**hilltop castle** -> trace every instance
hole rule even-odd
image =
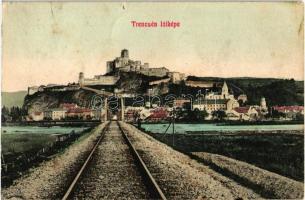
[[[127,72],[136,72],[141,73],[148,76],[154,76],[161,77],[166,76],[169,71],[168,69],[164,67],[158,68],[149,68],[149,63],[140,64],[142,62],[138,60],[136,61],[129,59],[129,52],[126,48],[121,51],[121,56],[116,58],[112,61],[108,61],[107,64],[107,73],[111,73],[120,71]]]
[[[84,73],[80,71],[79,78],[79,83],[81,86],[90,85],[114,85],[118,81],[120,76],[120,72],[134,72],[148,76],[160,77],[160,78],[168,76],[171,82],[175,83],[179,83],[181,81],[185,79],[185,75],[183,73],[175,72],[170,72],[167,68],[163,67],[157,68],[150,68],[148,63],[141,64],[140,60],[134,61],[129,58],[129,52],[126,48],[121,51],[121,56],[116,58],[111,61],[107,61],[106,66],[106,75],[97,75],[92,78],[85,78]]]

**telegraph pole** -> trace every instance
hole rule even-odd
[[[121,97],[121,121],[124,121],[124,109],[125,111],[124,99],[125,98]]]
[[[172,121],[173,126],[172,131],[173,140],[172,141],[172,145],[174,148],[175,144],[174,136],[175,132],[175,110],[173,110]]]
[[[105,122],[107,121],[107,117],[108,113],[107,108],[108,107],[107,103],[108,105],[107,101],[107,97],[105,97],[105,106],[104,104],[105,108],[105,114],[104,118]]]

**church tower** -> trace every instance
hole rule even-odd
[[[84,82],[84,74],[85,73],[81,72],[79,74],[79,85],[82,86],[83,86]]]
[[[267,109],[266,101],[264,97],[262,97],[260,103],[260,107],[263,109]]]
[[[222,88],[222,93],[221,93],[224,99],[226,99],[229,95],[228,87],[226,83],[226,82],[225,80]]]

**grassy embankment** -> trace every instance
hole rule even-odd
[[[174,144],[174,148],[181,151],[188,152],[208,152],[223,155],[252,164],[259,167],[299,181],[303,181],[304,171],[304,135],[302,134],[289,133],[284,131],[270,132],[265,132],[260,133],[254,132],[223,133],[211,132],[205,132],[201,134],[181,134],[169,135],[149,133],[155,138],[171,146]]]
[[[37,165],[43,161],[49,159],[56,154],[59,154],[65,151],[66,147],[74,143],[82,140],[88,136],[92,128],[88,128],[78,133],[70,135],[62,141],[59,141],[57,135],[53,134],[48,134],[28,133],[24,134],[18,133],[8,133],[10,134],[2,133],[2,139],[1,144],[2,142],[2,187],[6,187],[12,183],[12,181],[20,176],[30,168]]]
[[[41,149],[44,147],[49,146],[53,143],[55,142],[56,138],[54,135],[50,134],[30,134],[32,133],[26,134],[22,134],[16,133],[14,134],[3,134],[1,135],[2,139],[2,153],[4,154],[23,153],[21,152],[33,151]]]

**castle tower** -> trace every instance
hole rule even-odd
[[[225,80],[222,88],[222,94],[223,98],[227,98],[229,95],[228,87],[226,83],[226,82]]]
[[[121,58],[119,58],[120,60],[120,67],[124,67],[124,66],[128,65],[129,59],[129,53],[127,49],[123,49],[121,52]]]
[[[83,86],[84,82],[84,74],[85,73],[81,72],[79,74],[79,85],[82,86]]]
[[[114,62],[111,61],[107,61],[106,66],[107,66],[106,71],[106,73],[110,73],[114,71]]]
[[[129,59],[129,53],[127,49],[123,49],[121,52],[121,58],[125,58]]]

